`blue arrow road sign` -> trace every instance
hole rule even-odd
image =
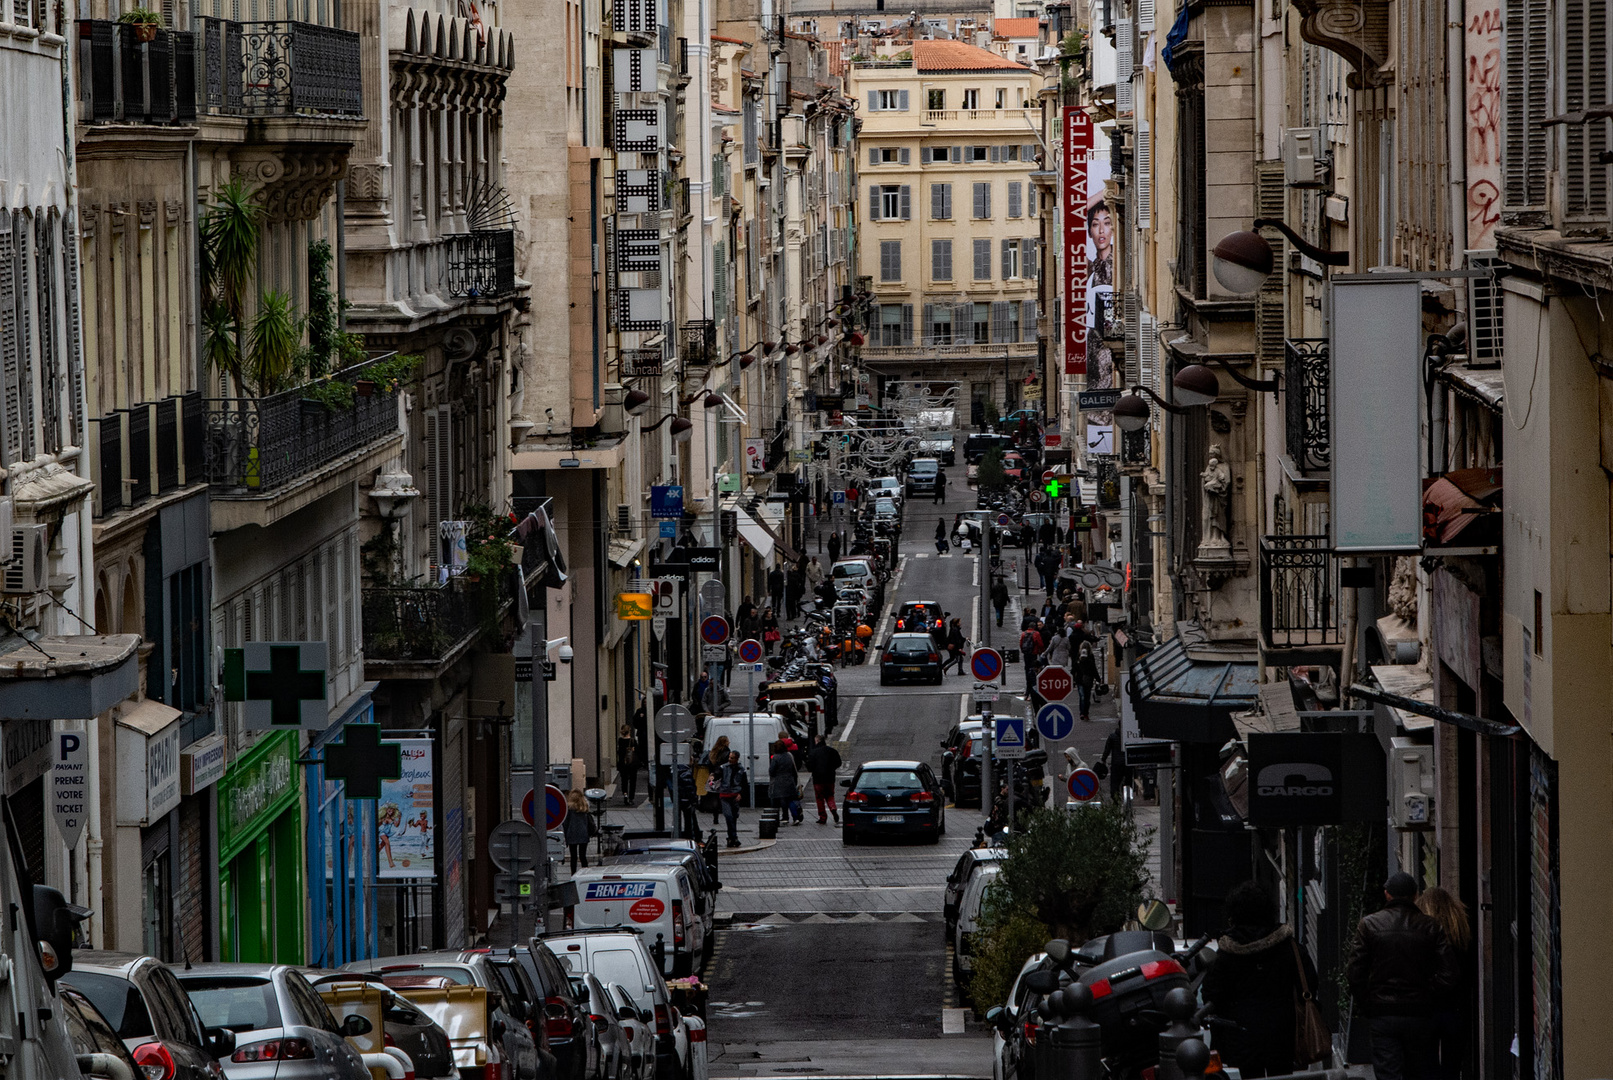
[[[1025,735],[1024,718],[1017,716],[999,716],[994,718],[996,726],[995,733],[995,747],[999,751],[1025,748]]]
[[[1036,717],[1036,727],[1043,737],[1049,740],[1062,740],[1068,736],[1074,725],[1074,714],[1069,707],[1060,702],[1051,702],[1042,706],[1038,711]]]

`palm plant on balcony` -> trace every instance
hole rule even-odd
[[[137,39],[142,42],[151,42],[162,25],[162,17],[160,13],[143,7],[137,7],[120,15],[117,21],[121,24],[132,26]]]
[[[247,295],[256,270],[262,223],[262,209],[249,185],[236,178],[219,187],[201,223],[202,271],[205,291],[203,320],[206,333],[204,348],[210,363],[233,379],[238,392],[247,388],[243,367],[245,348],[245,316]]]
[[[303,320],[299,317],[289,296],[277,290],[260,295],[257,310],[253,318],[246,361],[247,372],[260,394],[270,394],[294,384],[299,376],[299,361],[303,356],[302,344]]]

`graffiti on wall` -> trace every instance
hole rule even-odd
[[[1468,6],[1466,37],[1465,103],[1467,154],[1467,248],[1482,249],[1493,246],[1493,232],[1501,213],[1500,125],[1501,17],[1497,0],[1474,0]]]

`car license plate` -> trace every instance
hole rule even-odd
[[[875,821],[877,823],[900,824],[905,820],[903,816],[899,814],[887,814],[883,815],[876,815]]]
[[[922,669],[917,666],[909,666],[901,668],[904,673],[914,673],[918,672]]]

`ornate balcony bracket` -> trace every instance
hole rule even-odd
[[[1346,80],[1353,89],[1364,89],[1384,85],[1390,80],[1378,70],[1388,60],[1390,13],[1388,0],[1295,0],[1295,5],[1302,15],[1300,30],[1302,39],[1342,56],[1355,70]]]
[[[1216,591],[1233,578],[1247,574],[1253,562],[1246,548],[1236,546],[1208,554],[1202,548],[1192,560],[1191,564],[1200,582],[1207,591]]]
[[[349,144],[301,144],[297,145],[256,145],[245,148],[233,155],[236,170],[257,188],[257,196],[264,209],[266,220],[271,223],[312,220],[333,194],[335,186],[347,173]]]

